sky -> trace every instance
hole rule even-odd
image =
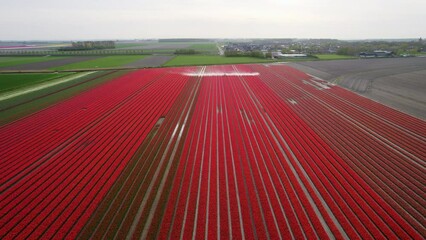
[[[0,0],[0,40],[54,40],[139,39],[162,38],[323,38],[346,39],[390,39],[426,37],[426,0],[259,0],[89,0]]]

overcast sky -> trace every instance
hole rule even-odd
[[[0,40],[64,40],[97,39],[172,38],[326,38],[349,39],[384,38],[411,38],[426,37],[426,0],[420,0],[66,0],[0,0]]]

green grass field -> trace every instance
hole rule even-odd
[[[196,55],[193,55],[189,56],[177,56],[162,66],[174,66],[197,65],[206,65],[227,64],[250,63],[272,62],[272,60],[268,59],[263,59],[248,57],[232,57],[214,56]]]
[[[54,57],[50,56],[48,57],[44,56],[42,57],[0,57],[0,67],[6,67],[13,66],[30,63],[41,62],[53,60],[62,59],[65,57]]]
[[[351,59],[355,59],[356,57],[351,56],[347,56],[334,54],[316,54],[318,55],[314,55],[320,60],[336,60]]]
[[[138,60],[142,59],[147,56],[139,55],[128,55],[124,56],[111,56],[99,58],[97,59],[80,62],[66,65],[55,68],[53,69],[56,70],[65,70],[80,69],[101,68],[107,68],[120,67]]]
[[[68,75],[72,74],[70,73],[21,73],[17,74],[0,74],[0,93],[31,85],[58,78]]]

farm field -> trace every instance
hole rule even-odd
[[[47,61],[56,60],[62,59],[64,57],[48,57],[44,56],[42,57],[0,57],[0,68],[8,67],[13,66],[24,64],[39,62],[43,62]]]
[[[199,44],[194,44],[189,46],[188,49],[193,49],[199,52],[203,53],[218,54],[218,50],[216,44],[217,43],[197,43]]]
[[[1,70],[10,71],[16,70],[17,71],[28,71],[47,70],[65,65],[82,62],[85,61],[93,60],[99,58],[99,56],[77,56],[79,57],[73,56],[75,57],[65,57],[56,59],[52,59],[48,61],[37,62],[22,64],[1,68]]]
[[[119,48],[120,47],[127,47],[130,49],[138,48],[147,49],[172,49],[174,50],[182,48],[191,48],[208,49],[212,49],[212,46],[216,46],[215,43],[211,42],[201,42],[193,41],[177,42],[169,41],[165,42],[147,41],[143,41],[145,42],[135,43],[118,43]]]
[[[323,79],[349,89],[381,103],[426,120],[426,95],[424,94],[426,90],[426,58],[413,57],[411,58],[364,59],[319,61],[292,63],[290,65],[296,68]]]
[[[176,56],[170,55],[152,55],[150,56],[146,56],[146,57],[136,61],[124,65],[124,67],[159,67],[161,66],[175,57]]]
[[[0,74],[0,94],[3,92],[8,91],[19,88],[35,84],[54,79],[62,77],[71,74],[69,73],[33,73],[31,74]]]
[[[66,43],[36,43],[34,42],[29,44],[25,43],[16,43],[10,42],[6,43],[2,42],[0,48],[0,50],[44,50],[55,49],[59,47],[68,46],[70,45]]]
[[[130,55],[124,55],[122,56],[113,56],[103,57],[92,60],[84,61],[65,65],[53,68],[55,70],[85,69],[94,68],[107,68],[118,67],[137,61],[142,59],[146,57],[145,55],[136,55],[138,56]]]
[[[139,43],[117,43],[117,49],[127,49],[132,50],[130,49],[137,50],[135,49],[142,50],[148,54],[152,53],[161,54],[172,54],[178,49],[193,49],[203,53],[217,54],[216,44],[212,42],[195,42],[191,41],[185,42],[166,42],[148,41],[144,41]]]
[[[136,45],[128,47],[128,49],[134,49],[153,50],[169,50],[167,51],[173,50],[173,51],[177,49],[186,48],[193,44],[194,43],[188,42],[145,42],[144,44]]]
[[[230,64],[247,63],[266,62],[270,62],[273,60],[267,59],[263,59],[248,57],[226,57],[220,56],[202,55],[180,56],[182,55],[178,56],[177,56],[168,62],[163,65],[164,66],[172,66],[195,65],[209,65]]]
[[[147,44],[146,43],[142,43],[126,42],[118,42],[120,43],[115,43],[115,48],[119,49],[122,48],[127,48],[129,49],[137,47],[142,47]]]
[[[62,238],[93,239],[154,239],[215,239],[219,238],[254,239],[359,239],[422,239],[426,237],[425,215],[426,197],[424,186],[426,168],[426,122],[375,102],[340,87],[283,64],[247,64],[214,66],[155,68],[133,71],[21,119],[0,127],[0,153],[2,157],[0,177],[0,239]]]
[[[0,126],[16,120],[25,116],[41,110],[55,104],[60,101],[64,100],[92,88],[126,73],[126,71],[108,71],[104,72],[100,72],[94,73],[81,77],[75,74],[70,76],[75,76],[72,80],[63,82],[59,84],[44,88],[39,89],[36,91],[30,92],[6,99],[0,100]],[[0,94],[0,99],[4,97],[6,93],[4,94]]]
[[[198,44],[193,44],[188,47],[194,49],[199,50],[216,51],[217,51],[216,43],[196,43]]]

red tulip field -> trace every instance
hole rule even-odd
[[[220,239],[386,239],[426,239],[426,122],[363,97],[355,93],[282,64],[248,64],[242,65],[141,69],[122,76],[7,125],[0,127],[0,239]]]

